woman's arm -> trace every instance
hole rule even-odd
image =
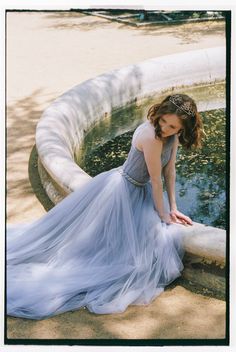
[[[177,151],[178,147],[178,138],[176,134],[171,156],[171,157],[169,161],[165,167],[163,169],[163,174],[165,182],[170,206],[170,210],[173,211],[177,210],[176,200],[175,195],[175,189],[176,171],[175,167]]]
[[[175,167],[177,151],[178,147],[178,138],[176,134],[174,144],[170,160],[167,164],[163,169],[163,173],[165,181],[168,196],[170,207],[170,214],[173,221],[179,223],[192,225],[192,220],[177,210],[176,200],[175,195],[175,189],[176,171]]]
[[[159,140],[155,139],[156,138],[150,136],[150,133],[142,136],[142,148],[149,173],[152,186],[152,191],[155,207],[161,219],[170,224],[171,220],[169,215],[165,213],[164,209],[163,194],[163,187],[161,175],[162,170],[161,159],[161,155],[162,147],[163,143]]]

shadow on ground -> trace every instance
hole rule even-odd
[[[200,42],[204,36],[210,37],[224,34],[225,28],[225,20],[220,21],[202,22],[178,24],[158,25],[152,25],[139,28],[125,24],[114,22],[98,17],[75,12],[54,12],[56,13],[45,14],[45,20],[55,20],[54,24],[48,27],[50,28],[62,30],[69,30],[73,29],[83,31],[87,31],[106,28],[113,26],[118,30],[131,30],[138,35],[150,35],[157,36],[168,35],[180,39],[180,44],[191,44]]]
[[[35,131],[36,125],[42,113],[43,109],[40,98],[43,94],[43,89],[37,89],[29,96],[7,106],[7,119],[6,123],[7,127],[6,136],[7,137],[6,144],[7,170],[6,178],[7,184],[7,208],[8,218],[12,218],[19,213],[23,214],[32,208],[32,200],[33,191],[29,181],[28,168],[28,163],[32,147],[35,143]],[[46,104],[50,103],[51,99],[49,99]]]
[[[150,305],[144,306],[131,306],[123,313],[104,315],[96,315],[84,309],[59,315],[45,320],[37,321],[9,317],[7,320],[7,336],[11,339],[74,339],[78,340],[78,345],[80,339],[223,339],[225,336],[225,302],[191,293],[182,287],[178,286],[174,288],[167,290],[154,300]]]

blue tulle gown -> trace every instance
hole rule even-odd
[[[135,131],[131,148],[126,161],[122,166],[100,174],[90,180],[86,185],[69,195],[41,218],[33,223],[7,227],[7,314],[16,317],[40,319],[85,307],[90,311],[99,314],[123,312],[130,304],[139,305],[148,304],[163,291],[164,287],[179,276],[183,268],[182,259],[184,253],[181,239],[180,226],[163,224],[154,208],[150,179],[143,153],[135,147],[134,140],[146,123],[142,123]],[[162,166],[166,165],[171,155],[174,138],[172,135],[164,145],[162,153]]]

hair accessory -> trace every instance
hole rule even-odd
[[[169,99],[169,101],[173,103],[176,107],[180,109],[190,116],[194,117],[195,115],[195,113],[191,107],[191,103],[189,102],[183,102],[183,99],[181,95],[177,94],[176,95],[172,95]]]

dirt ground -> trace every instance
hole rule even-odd
[[[147,306],[130,306],[124,313],[109,315],[96,315],[84,309],[74,312],[70,312],[42,321],[31,321],[26,319],[8,318],[8,338],[31,339],[96,339],[206,339],[219,339],[225,337],[225,323],[223,318],[225,313],[225,302],[195,294],[180,286],[178,286],[161,294],[153,303]]]
[[[31,151],[35,143],[35,127],[43,111],[52,100],[75,85],[106,71],[154,57],[186,51],[225,45],[224,22],[211,22],[188,24],[177,26],[162,26],[138,29],[92,16],[86,16],[78,13],[10,12],[7,15],[7,161],[7,216],[10,223],[30,221],[43,215],[46,211],[35,196],[29,181],[28,164]],[[32,321],[14,318],[7,318],[7,338],[39,338],[112,339],[149,339],[153,338],[174,339],[219,339],[225,337],[225,302],[211,297],[207,297],[191,292],[179,285],[166,291],[149,306],[141,307],[130,306],[125,313],[114,315],[95,315],[83,310],[68,313],[42,321]]]

